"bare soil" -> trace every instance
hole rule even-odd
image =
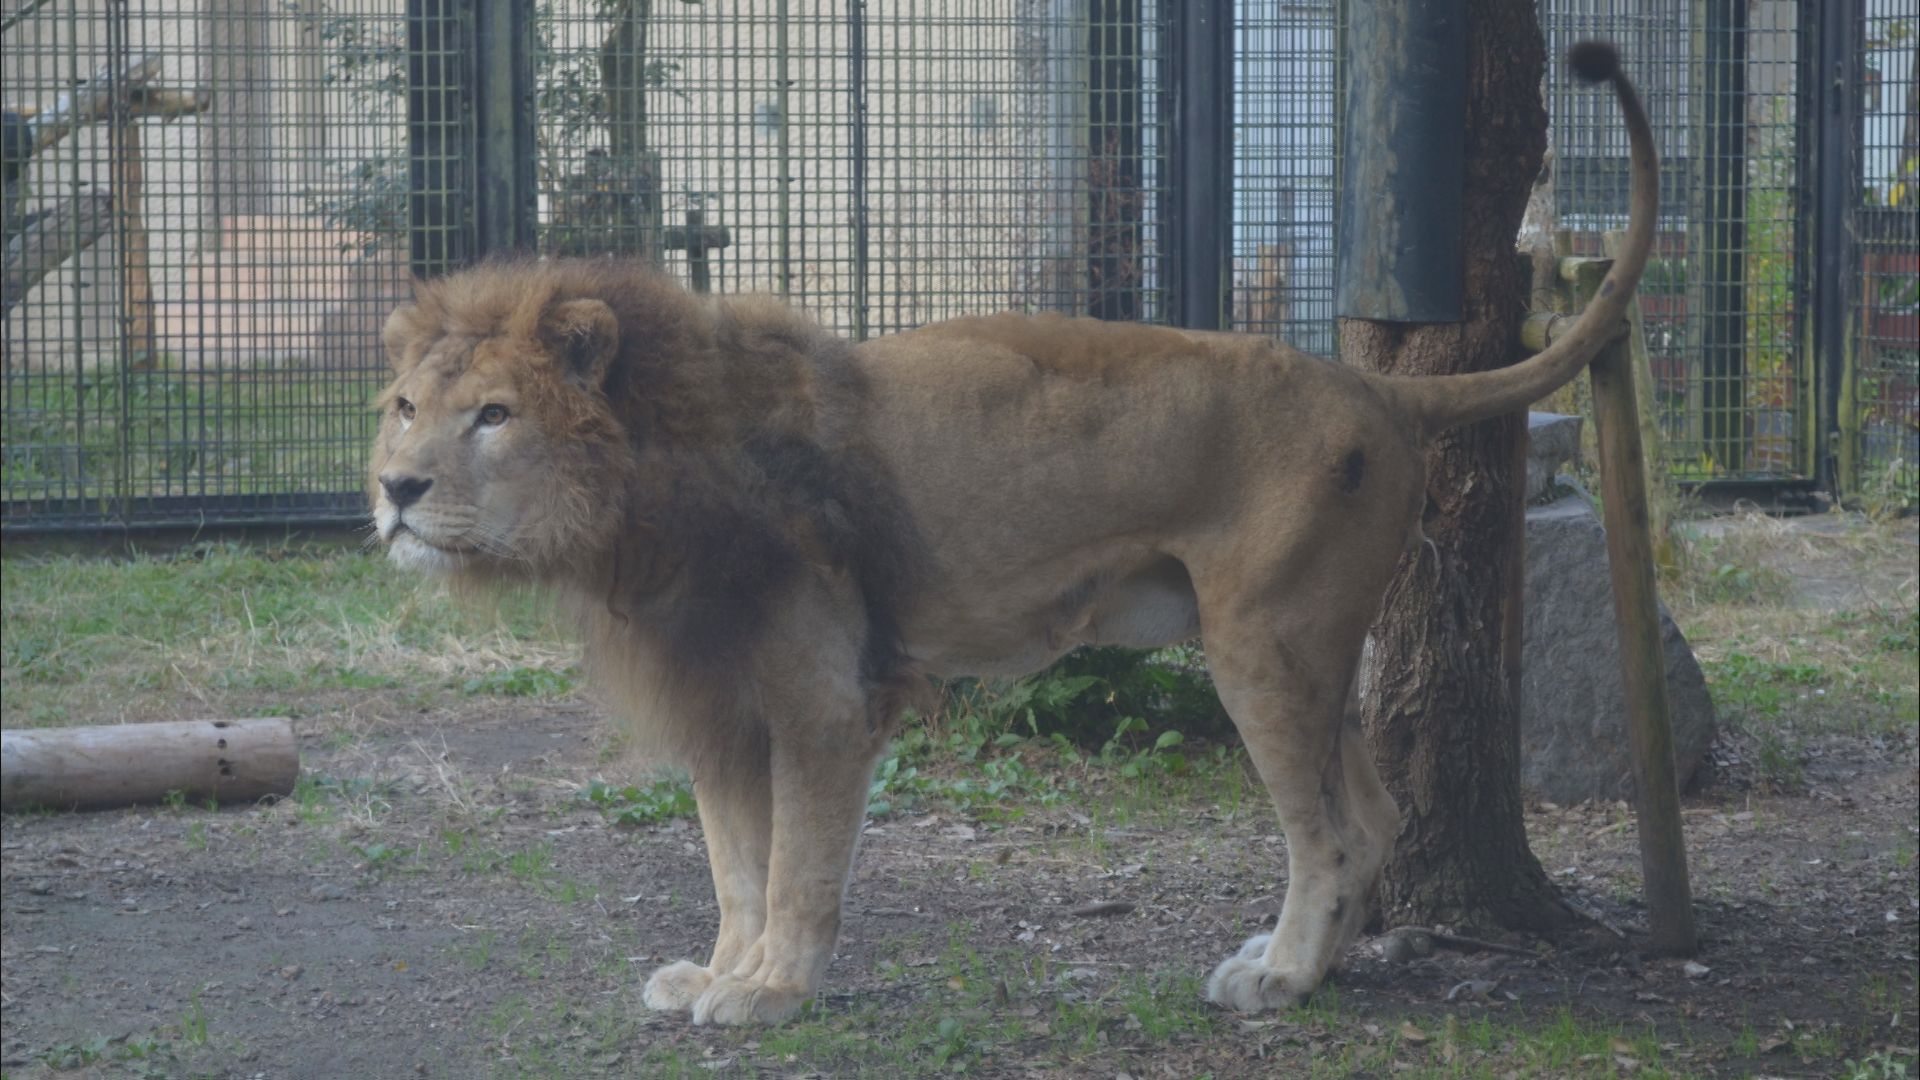
[[[1634,827],[1624,806],[1535,807],[1527,821],[1536,852],[1593,923],[1550,939],[1491,936],[1514,951],[1448,948],[1398,964],[1367,938],[1314,1007],[1279,1017],[1241,1018],[1193,1004],[1205,972],[1277,913],[1284,890],[1284,845],[1250,782],[1216,797],[1164,802],[1114,794],[992,821],[921,809],[875,822],[863,841],[839,953],[816,1017],[791,1033],[702,1029],[643,1009],[638,987],[655,964],[703,954],[717,921],[698,826],[687,818],[623,829],[578,794],[592,778],[617,776],[607,727],[593,706],[573,701],[406,712],[365,697],[311,700],[300,724],[305,774],[324,781],[277,805],[6,816],[0,842],[1,1068],[6,1076],[348,1077],[901,1075],[894,1047],[925,1069],[991,1077],[1373,1075],[1627,1075],[1657,1067],[1672,1075],[1844,1076],[1847,1059],[1913,1060],[1920,905],[1915,866],[1917,779],[1913,737],[1827,739],[1797,789],[1771,792],[1730,767],[1684,801],[1703,952],[1692,962],[1643,956]],[[1560,1060],[1522,1040],[1550,1041],[1570,1017],[1574,1027],[1621,1034]],[[1143,990],[1169,998],[1166,1014],[1140,1005]],[[1092,1019],[1073,1036],[1062,1030],[1066,1015]],[[1119,913],[1074,915],[1100,901]]]

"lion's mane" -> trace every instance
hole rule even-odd
[[[874,724],[890,723],[923,685],[900,641],[900,612],[918,576],[923,550],[891,473],[860,436],[867,391],[848,344],[776,300],[751,296],[718,299],[695,296],[644,264],[616,260],[495,261],[418,287],[415,305],[390,321],[386,342],[395,356],[418,355],[435,339],[452,336],[523,343],[527,363],[539,369],[532,405],[544,431],[565,433],[571,462],[553,482],[568,489],[567,510],[542,525],[546,546],[586,580],[577,589],[591,661],[601,667],[630,663],[636,643],[662,657],[669,707],[697,695],[702,711],[755,715],[757,708],[724,706],[756,646],[756,632],[796,576],[810,570],[850,575],[860,594],[867,622],[862,671]],[[617,348],[598,386],[582,386],[539,361],[548,311],[573,299],[596,299],[612,309],[618,328]],[[698,733],[683,732],[673,750],[702,753]],[[480,572],[498,578],[511,568],[494,566]]]

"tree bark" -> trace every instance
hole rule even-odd
[[[204,138],[210,194],[205,200],[203,249],[220,251],[228,222],[234,218],[272,212],[276,194],[271,164],[275,122],[272,112],[271,25],[268,0],[202,0],[201,23],[212,106]]]
[[[1445,434],[1428,450],[1429,500],[1422,527],[1430,541],[1405,558],[1384,602],[1364,674],[1363,719],[1386,781],[1408,818],[1382,883],[1381,906],[1393,921],[1542,928],[1565,922],[1566,911],[1526,841],[1519,781],[1517,646],[1521,623],[1514,581],[1521,552],[1524,417],[1516,414]],[[1469,0],[1466,178],[1463,214],[1466,298],[1463,323],[1409,326],[1345,319],[1341,328],[1344,359],[1357,367],[1396,374],[1431,375],[1486,370],[1514,362],[1528,284],[1515,253],[1515,236],[1545,149],[1546,118],[1540,95],[1545,46],[1531,0]]]
[[[70,258],[89,247],[112,226],[112,199],[107,193],[93,192],[75,196],[58,204],[44,216],[37,219],[7,241],[4,254],[4,274],[0,278],[0,303],[9,314],[40,281]]]

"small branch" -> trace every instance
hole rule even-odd
[[[1623,942],[1629,937],[1625,931],[1599,914],[1562,897],[1559,902],[1569,912],[1578,918],[1592,923],[1610,932]]]
[[[116,77],[111,68],[103,67],[83,85],[60,97],[52,108],[32,119],[33,154],[46,148],[81,126],[107,118],[113,112],[115,92],[132,99],[145,85],[160,74],[163,64],[157,56],[133,59]]]
[[[51,0],[26,0],[25,4],[17,1],[8,5],[11,10],[7,11],[4,21],[0,21],[0,33],[10,30],[45,6]]]
[[[1412,951],[1414,955],[1426,955],[1434,944],[1465,951],[1488,951],[1533,958],[1536,954],[1532,950],[1450,933],[1446,933],[1425,927],[1409,925],[1396,928],[1381,937],[1386,938],[1403,938],[1413,945]],[[1430,944],[1424,952],[1416,942],[1418,938],[1425,938]]]

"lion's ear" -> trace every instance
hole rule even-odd
[[[382,339],[388,355],[389,362],[396,375],[405,374],[417,361],[417,357],[412,355],[410,347],[420,337],[417,324],[420,313],[417,304],[407,303],[396,308],[385,322],[382,333]]]
[[[568,367],[569,373],[591,387],[599,386],[618,347],[618,322],[610,307],[598,299],[573,299],[554,304],[543,314],[540,332],[541,339]]]

